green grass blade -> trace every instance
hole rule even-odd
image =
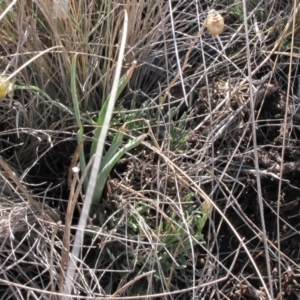
[[[80,128],[82,128],[82,124],[81,122],[79,105],[76,88],[76,68],[77,54],[75,54],[72,60],[71,71],[71,92],[72,98],[75,114],[76,120],[79,127]]]
[[[121,132],[117,133],[112,143],[102,160],[101,165],[101,166],[105,166],[112,158],[117,152],[122,143],[124,134],[121,130]]]
[[[92,203],[96,204],[99,203],[103,190],[107,178],[112,169],[125,153],[136,147],[142,143],[143,141],[147,136],[147,134],[144,134],[134,139],[129,142],[116,153],[106,165],[101,165],[101,171],[99,175],[93,197]]]
[[[95,153],[97,145],[97,142],[100,135],[107,109],[108,104],[110,100],[111,94],[109,94],[104,103],[98,116],[97,122],[98,128],[96,128],[94,135],[94,139],[91,148],[90,157],[92,157]],[[136,61],[134,61],[131,67],[119,80],[117,89],[116,98],[117,99],[121,93],[122,92],[132,76],[134,70],[136,66]]]
[[[80,145],[83,140],[83,127],[81,122],[81,118],[79,104],[76,88],[76,66],[77,54],[75,54],[72,60],[71,71],[71,92],[74,109],[74,112],[78,127],[79,127],[78,136],[77,135],[78,141],[78,145]],[[82,172],[85,170],[86,166],[85,156],[84,151],[84,147],[81,147],[80,154],[79,153],[80,168]],[[84,186],[86,190],[88,182],[88,178],[87,177],[84,182]]]

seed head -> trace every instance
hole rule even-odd
[[[13,86],[13,84],[9,81],[5,81],[6,79],[6,77],[2,76],[4,77],[0,77],[0,101],[3,100],[6,96],[7,95],[11,92],[12,92]]]
[[[202,204],[201,210],[204,214],[209,215],[211,214],[209,213],[211,213],[213,209],[213,205],[207,200],[205,200]]]
[[[208,12],[207,20],[206,21],[206,25],[209,32],[214,37],[222,33],[224,28],[224,20],[222,16],[217,12],[213,9]]]

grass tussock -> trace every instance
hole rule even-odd
[[[296,299],[299,295],[299,236],[298,232],[299,190],[299,117],[300,81],[298,72],[299,58],[299,5],[291,1],[217,1],[209,7],[207,3],[179,1],[60,1],[22,1],[0,3],[0,183],[0,265],[0,299]],[[100,140],[105,150],[95,182],[99,193],[94,193],[92,209],[86,213],[83,209],[93,166],[98,142],[111,98],[127,13],[128,17],[126,42],[117,89],[117,98],[105,141]],[[208,12],[213,9],[218,12],[225,27],[212,36],[206,28]],[[74,243],[80,217],[85,213],[87,223],[80,246]],[[77,266],[70,278],[70,268]],[[74,255],[77,246],[80,254]]]

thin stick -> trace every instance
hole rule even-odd
[[[264,217],[264,212],[262,194],[261,182],[259,168],[258,155],[257,146],[256,129],[256,125],[254,103],[254,94],[252,82],[252,76],[250,75],[248,79],[249,83],[250,101],[251,119],[253,142],[254,160],[256,172],[256,180],[259,206],[263,239],[265,254],[267,270],[268,275],[269,287],[270,290],[266,289],[266,293],[269,299],[272,300],[273,298],[272,273],[271,275],[270,260],[269,249],[267,239],[265,222]],[[244,22],[246,43],[247,55],[247,59],[248,73],[252,75],[251,63],[251,59],[248,27],[247,20],[247,14],[246,1],[244,0],[243,3]]]
[[[296,3],[298,1],[294,1],[293,21],[292,26],[292,30],[291,51],[289,66],[288,82],[286,100],[283,131],[282,134],[282,148],[280,168],[278,192],[277,201],[277,237],[278,259],[278,267],[279,289],[279,294],[281,298],[282,293],[281,278],[281,257],[280,244],[281,240],[280,235],[280,206],[281,194],[282,182],[284,159],[285,147],[286,143],[287,123],[289,107],[289,101],[291,86],[292,69],[293,63],[294,38],[295,36],[296,8],[297,10]]]

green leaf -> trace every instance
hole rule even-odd
[[[92,157],[95,153],[97,145],[97,142],[99,138],[103,124],[107,109],[108,104],[110,99],[110,94],[109,94],[106,99],[104,103],[98,116],[97,123],[98,126],[95,131],[94,135],[94,139],[91,148],[90,157]],[[129,70],[120,78],[117,90],[117,94],[116,97],[117,99],[121,93],[126,86],[132,76],[134,70],[136,65],[136,62],[134,62]]]
[[[99,203],[103,190],[106,181],[108,176],[112,169],[125,153],[136,147],[146,138],[147,134],[144,134],[134,139],[129,142],[123,147],[104,165],[102,161],[100,168],[100,170],[101,170],[99,175],[98,178],[93,197],[92,203],[96,204]]]
[[[75,54],[72,60],[71,71],[71,92],[74,109],[75,116],[76,118],[77,124],[79,128],[77,139],[78,139],[78,145],[80,145],[83,141],[83,127],[81,122],[81,118],[79,104],[76,87],[76,66],[77,54]],[[81,147],[80,154],[79,153],[80,168],[82,172],[85,170],[86,166],[85,156],[84,151],[84,147]],[[88,180],[87,176],[84,181],[84,185],[85,189],[87,188]]]

